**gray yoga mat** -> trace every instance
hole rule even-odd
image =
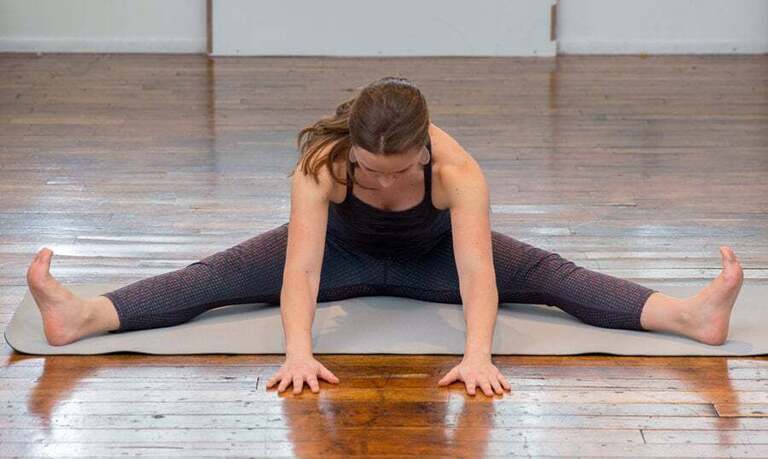
[[[728,341],[720,346],[707,345],[677,334],[601,328],[586,324],[555,307],[532,304],[504,303],[499,306],[492,349],[494,354],[565,355],[588,353],[601,353],[621,355],[758,355],[768,353],[768,286],[750,286],[745,284],[735,305],[731,320]],[[30,354],[96,354],[126,351],[153,354],[284,354],[283,332],[279,306],[260,303],[224,306],[207,311],[186,323],[170,327],[93,335],[64,346],[50,346],[45,339],[40,313],[28,290],[4,333],[6,342],[17,351]],[[426,302],[402,297],[368,296],[318,304],[313,325],[313,352],[317,354],[463,354],[465,339],[465,324],[461,305]],[[94,296],[118,288],[123,284],[76,284],[66,286],[81,296]],[[688,297],[700,290],[700,286],[645,285],[672,296]]]

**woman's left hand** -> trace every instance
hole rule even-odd
[[[478,384],[487,396],[493,396],[492,388],[498,394],[503,394],[503,389],[511,390],[511,386],[497,368],[492,362],[490,357],[482,356],[469,356],[465,355],[461,362],[452,369],[438,382],[438,386],[445,386],[457,380],[463,381],[469,394],[474,396],[476,387]]]

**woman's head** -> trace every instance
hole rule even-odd
[[[335,176],[332,165],[339,157],[357,164],[359,168],[385,186],[419,164],[423,164],[430,158],[424,148],[429,141],[429,130],[430,120],[426,101],[420,90],[407,79],[398,77],[385,77],[362,88],[358,94],[340,104],[332,117],[323,118],[300,131],[297,139],[300,155],[298,163],[303,173],[313,175],[317,181],[317,170],[325,165],[338,183],[347,183]],[[335,143],[326,156],[317,154],[329,143]]]
[[[427,164],[430,157],[427,148],[424,146],[397,154],[374,154],[360,147],[353,145],[348,153],[350,162],[356,164],[360,173],[375,181],[383,188],[387,188],[401,178],[407,176],[415,171],[420,171],[419,166]]]

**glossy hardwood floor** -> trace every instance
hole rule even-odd
[[[720,271],[719,245],[731,245],[745,268],[745,285],[768,283],[768,56],[561,56],[557,58],[211,58],[189,55],[56,55],[0,54],[0,324],[5,327],[26,290],[25,271],[38,247],[53,248],[52,274],[64,283],[128,282],[173,270],[285,222],[289,212],[289,172],[296,159],[295,136],[298,129],[327,114],[356,88],[385,75],[404,75],[417,82],[428,97],[432,118],[480,161],[492,188],[493,228],[562,255],[582,266],[637,281],[704,285]],[[768,362],[765,357],[742,358],[574,356],[497,356],[493,358],[514,388],[503,396],[468,395],[461,383],[442,389],[435,384],[461,356],[319,355],[342,382],[338,387],[321,381],[321,394],[266,391],[264,385],[282,362],[282,355],[157,356],[137,354],[49,357],[17,354],[4,342],[0,375],[0,456],[283,456],[302,457],[359,455],[456,457],[513,456],[768,456]]]

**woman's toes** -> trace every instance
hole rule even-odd
[[[27,279],[30,291],[41,313],[45,335],[49,343],[53,345],[61,345],[70,343],[78,338],[78,334],[85,320],[84,303],[80,298],[56,280],[50,273],[51,258],[53,253],[50,249],[45,248],[40,251],[31,264],[27,273]]]
[[[27,273],[27,279],[28,283],[38,285],[42,283],[47,276],[48,278],[50,268],[52,251],[45,248],[38,252],[28,268]]]
[[[739,262],[731,248],[726,246],[720,247],[722,258],[723,278],[729,282],[734,283],[742,282],[743,277],[743,270]]]

